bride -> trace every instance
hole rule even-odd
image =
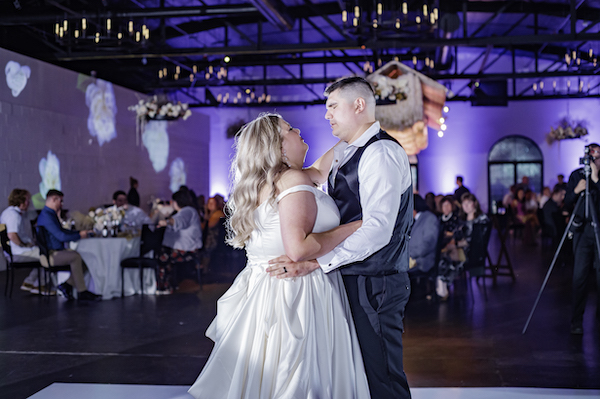
[[[235,139],[236,154],[232,166],[235,183],[229,202],[231,234],[230,243],[237,247],[246,247],[247,264],[217,304],[217,315],[205,334],[216,343],[203,370],[188,392],[196,398],[246,398],[250,399],[277,398],[317,399],[330,398],[359,399],[370,398],[361,355],[341,277],[337,271],[325,275],[320,268],[305,277],[274,278],[266,272],[269,260],[285,254],[294,260],[314,259],[330,251],[360,226],[360,221],[339,226],[339,213],[333,201],[314,186],[313,181],[325,181],[332,155],[327,154],[314,165],[326,165],[320,171],[316,167],[304,172],[302,168],[308,147],[299,132],[277,114],[263,114],[242,128]]]

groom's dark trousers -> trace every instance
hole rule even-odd
[[[410,295],[410,284],[407,272],[409,267],[408,241],[413,219],[413,194],[411,185],[401,195],[399,208],[397,214],[388,216],[396,218],[393,233],[388,244],[364,260],[339,268],[345,283],[364,362],[372,399],[409,399],[411,396],[406,376],[403,370],[403,352],[402,339],[404,310]],[[398,144],[393,138],[381,130],[362,147],[358,148],[352,157],[340,167],[335,177],[335,185],[331,185],[331,175],[328,193],[334,200],[340,212],[341,224],[362,219],[362,209],[359,195],[358,164],[366,148],[379,140],[390,140]]]
[[[403,369],[403,348],[402,341],[404,310],[410,295],[410,284],[408,274],[404,272],[383,276],[359,276],[349,275],[343,276],[360,344],[372,399],[403,398],[411,398],[406,376]]]

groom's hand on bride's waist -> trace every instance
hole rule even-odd
[[[320,267],[316,260],[293,262],[288,256],[284,255],[269,261],[269,266],[266,270],[272,277],[276,277],[280,279],[305,276],[309,274]]]

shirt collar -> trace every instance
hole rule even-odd
[[[370,139],[380,131],[380,122],[376,121],[356,140],[351,144],[348,145],[358,148],[364,146]]]

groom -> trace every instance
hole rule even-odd
[[[269,272],[280,277],[290,277],[306,275],[320,267],[326,272],[340,268],[346,288],[365,365],[372,399],[411,398],[410,391],[403,368],[402,351],[403,315],[410,293],[408,244],[413,212],[413,198],[410,167],[407,155],[398,142],[381,129],[375,118],[375,98],[371,85],[361,77],[350,77],[338,81],[327,88],[325,93],[327,97],[325,118],[329,120],[333,135],[345,142],[335,147],[332,165],[328,181],[328,192],[340,210],[342,224],[362,219],[363,225],[330,253],[316,261],[293,263],[285,256],[270,262]]]

